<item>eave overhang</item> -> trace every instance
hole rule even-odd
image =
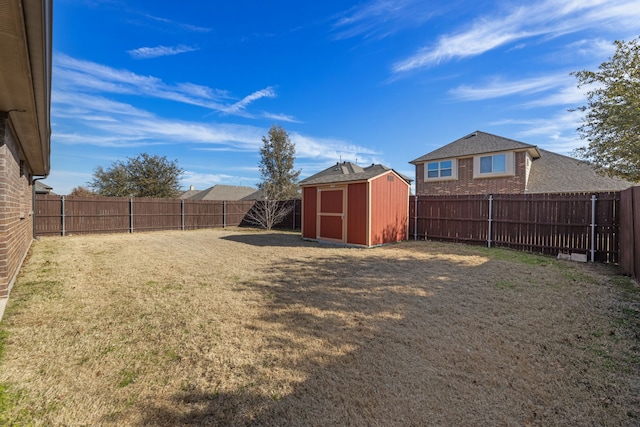
[[[21,152],[33,175],[47,175],[50,170],[50,119],[52,52],[52,0],[1,0],[0,5],[0,114],[6,116],[20,146]]]

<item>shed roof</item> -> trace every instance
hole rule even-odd
[[[470,156],[479,154],[512,150],[528,150],[533,158],[539,157],[540,153],[536,146],[511,139],[479,131],[476,131],[461,138],[422,156],[410,162],[414,164],[432,160]]]
[[[365,181],[371,179],[388,172],[392,171],[408,183],[412,180],[388,167],[381,164],[373,164],[366,167],[362,167],[356,164],[349,162],[338,163],[299,182],[301,186],[335,183],[359,181]]]

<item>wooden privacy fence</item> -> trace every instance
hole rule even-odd
[[[640,187],[632,187],[621,192],[621,206],[620,217],[621,231],[620,245],[621,249],[620,266],[624,273],[633,276],[637,282],[640,278]]]
[[[409,207],[409,238],[440,240],[511,248],[556,256],[559,252],[584,254],[592,261],[620,264],[624,272],[638,278],[640,274],[640,187],[634,187],[621,192],[566,194],[440,196],[411,196]],[[256,201],[211,201],[170,199],[120,198],[36,195],[36,236],[89,233],[126,232],[162,230],[186,230],[247,225],[246,216]],[[301,227],[301,204],[299,200],[289,200],[295,209],[277,227],[296,229]]]
[[[605,193],[505,195],[441,196],[411,196],[410,201],[410,238],[441,240],[510,248],[556,256],[560,252],[586,254],[591,261],[617,263],[619,256],[619,216],[620,192]]]
[[[125,198],[101,197],[86,197],[47,195],[36,195],[36,236],[73,234],[173,230],[189,230],[205,228],[220,228],[231,226],[249,225],[245,217],[257,201],[213,201],[178,199]],[[300,213],[302,205],[298,199],[283,202],[293,204],[293,211],[276,227],[298,229],[301,223]]]

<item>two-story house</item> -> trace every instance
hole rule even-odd
[[[592,166],[585,162],[538,148],[537,146],[479,131],[476,131],[420,157],[410,162],[416,166],[416,195],[512,194],[619,191],[634,185],[627,181],[598,174]]]

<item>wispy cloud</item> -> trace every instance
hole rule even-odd
[[[419,25],[427,20],[436,13],[432,7],[426,7],[422,0],[375,0],[352,8],[337,16],[332,28],[335,39],[345,39],[358,36],[369,38],[381,39],[405,27]]]
[[[586,88],[577,88],[576,79],[567,72],[517,80],[506,80],[502,78],[494,78],[484,85],[462,85],[448,91],[456,100],[467,101],[479,101],[509,96],[529,97],[518,106],[524,108],[558,106],[578,107],[586,102],[585,94]]]
[[[54,129],[52,138],[57,143],[69,145],[91,145],[103,147],[137,147],[170,144],[197,149],[257,153],[262,143],[262,136],[267,134],[268,128],[243,124],[223,123],[200,121],[179,120],[158,116],[152,113],[122,102],[110,100],[103,95],[77,94],[55,91],[53,95],[52,110]],[[296,144],[296,157],[332,162],[341,158],[347,159],[357,158],[366,162],[374,160],[379,153],[374,150],[338,139],[320,138],[293,132],[290,139]],[[258,99],[257,94],[253,98]]]
[[[290,138],[296,148],[296,154],[301,157],[308,159],[312,159],[327,160],[329,163],[338,161],[341,159],[355,161],[356,158],[362,163],[370,163],[377,160],[380,156],[380,153],[367,147],[351,144],[339,139],[323,138],[317,138],[300,134],[296,132],[290,132]]]
[[[54,59],[54,73],[56,77],[56,86],[61,95],[65,93],[72,94],[121,94],[163,99],[198,106],[221,113],[240,115],[244,117],[255,117],[247,111],[247,107],[253,102],[262,98],[272,98],[276,96],[275,90],[271,87],[256,91],[235,102],[227,91],[190,83],[167,84],[157,77],[140,75],[127,70],[118,69],[88,61],[81,60],[62,54],[55,54]]]
[[[203,190],[217,184],[250,186],[255,186],[255,181],[250,178],[241,176],[226,174],[221,174],[201,173],[190,170],[186,170],[181,180],[182,185],[185,189],[192,185],[198,190]]]
[[[198,26],[190,24],[175,21],[165,18],[155,16],[148,14],[141,14],[151,20],[174,27],[193,32],[198,32],[203,33],[210,32],[212,28]]]
[[[301,121],[290,115],[283,114],[265,113],[267,112],[263,113],[262,112],[262,117],[273,120],[277,122],[302,123]]]
[[[450,90],[450,94],[457,99],[467,101],[473,101],[482,100],[514,95],[529,95],[547,91],[561,87],[565,87],[569,84],[575,85],[575,80],[568,73],[562,74],[547,75],[539,77],[509,81],[499,77],[493,79],[485,85],[481,86],[462,85]]]
[[[573,0],[567,1],[547,0],[543,2],[514,7],[477,18],[466,28],[453,33],[440,36],[437,42],[425,46],[409,57],[394,64],[391,70],[396,74],[431,66],[447,61],[478,55],[505,45],[541,36],[553,37],[594,28],[605,30],[614,24],[618,31],[625,28],[636,30],[640,29],[640,3],[636,0]]]
[[[516,137],[525,141],[531,138],[541,137],[543,142],[539,144],[541,148],[566,155],[570,155],[573,150],[586,144],[576,136],[575,130],[579,125],[584,113],[579,111],[568,112],[566,111],[561,111],[556,114],[547,118],[519,120],[517,119],[504,120],[491,123],[491,125],[501,126],[504,125],[517,125],[520,131],[516,133]]]
[[[139,59],[147,59],[175,55],[183,53],[195,51],[199,50],[198,48],[184,45],[180,45],[175,47],[160,46],[152,47],[143,47],[127,51],[132,58]]]
[[[249,104],[253,102],[262,98],[275,98],[276,94],[272,87],[267,87],[267,88],[256,91],[245,97],[241,100],[227,107],[224,111],[228,113],[235,113],[244,112]]]

